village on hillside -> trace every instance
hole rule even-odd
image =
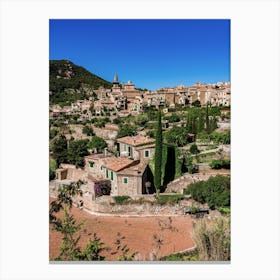
[[[177,145],[181,154],[187,153],[192,144],[196,146],[199,153],[195,153],[194,162],[194,172],[181,172],[181,177],[175,178],[184,180],[186,184],[207,178],[207,174],[216,174],[209,164],[209,158],[218,159],[230,159],[230,143],[223,140],[224,144],[210,137],[198,138],[200,135],[188,129],[188,109],[204,109],[209,106],[209,111],[215,108],[216,114],[209,117],[215,124],[214,132],[220,133],[230,132],[230,82],[221,82],[211,85],[197,83],[191,87],[180,86],[173,88],[164,88],[153,92],[149,91],[137,90],[131,81],[123,85],[119,84],[117,75],[115,74],[112,89],[100,88],[94,91],[96,98],[87,100],[79,100],[69,106],[60,107],[58,104],[50,106],[50,131],[57,133],[50,141],[50,145],[56,143],[58,137],[64,136],[67,141],[83,139],[90,141],[93,136],[104,140],[104,147],[92,146],[84,157],[84,166],[61,161],[55,172],[55,177],[50,183],[52,191],[61,183],[66,184],[72,182],[83,181],[85,194],[89,201],[84,207],[92,208],[89,204],[101,195],[120,196],[136,196],[156,193],[153,181],[153,173],[151,169],[151,163],[154,157],[155,147],[154,119],[145,116],[162,110],[162,129],[167,134],[179,127],[186,128],[182,136],[184,144],[170,143]],[[174,180],[165,185],[165,192],[172,192],[181,193],[188,185],[180,184],[180,180]],[[120,130],[124,130],[123,123],[130,127],[120,135]],[[64,75],[71,80],[71,72],[67,71]],[[56,154],[52,150],[50,156],[55,158]],[[60,122],[61,126],[56,126],[56,122]],[[135,123],[140,124],[136,128]],[[134,131],[129,130],[133,126]]]
[[[184,217],[188,215],[198,219],[205,216],[213,219],[230,212],[230,82],[218,82],[214,84],[205,84],[198,82],[190,88],[182,85],[171,88],[164,88],[154,91],[136,88],[131,81],[120,84],[116,73],[110,86],[94,88],[82,83],[78,89],[65,88],[63,93],[71,97],[82,93],[85,98],[72,101],[51,102],[49,111],[50,123],[50,145],[49,186],[51,202],[61,196],[63,188],[70,190],[74,186],[79,186],[79,192],[71,198],[75,207],[93,215],[117,217]],[[66,63],[66,71],[57,73],[56,80],[71,80],[75,73],[71,69],[71,65]],[[158,252],[151,257],[141,255],[138,260],[159,259]],[[188,245],[193,244],[190,238]],[[50,90],[50,97],[54,94]]]

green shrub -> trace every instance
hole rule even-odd
[[[198,253],[197,249],[194,250],[189,252],[181,253],[172,254],[161,258],[160,260],[163,261],[198,261],[199,256]]]
[[[114,201],[115,199],[116,204],[124,204],[128,203],[128,202],[130,198],[129,196],[114,196]]]
[[[155,138],[156,134],[156,131],[154,130],[149,130],[151,131],[147,131],[146,135],[151,138]]]
[[[114,119],[113,122],[114,124],[118,124],[122,123],[122,119],[119,117],[118,117]]]
[[[135,136],[137,134],[137,130],[136,126],[132,126],[127,124],[121,124],[120,126],[119,124],[119,129],[118,133],[117,138],[121,138],[127,136]]]
[[[230,169],[230,160],[212,160],[211,164],[210,162],[210,167],[213,169],[222,169],[220,168]]]
[[[229,215],[231,211],[229,207],[219,207],[217,210],[222,214]]]
[[[50,129],[49,134],[49,140],[53,139],[58,133],[58,130],[54,128],[52,129]]]
[[[188,133],[187,129],[183,127],[176,126],[174,127],[164,134],[164,137],[168,144],[169,143],[174,144],[178,146],[178,147],[182,147],[186,145],[188,143],[188,139],[187,137]]]
[[[192,144],[190,148],[190,153],[192,154],[196,154],[200,153],[200,151],[197,146],[196,144]]]
[[[53,180],[54,178],[55,180],[55,171],[57,167],[56,161],[53,159],[49,159],[49,181]]]
[[[105,140],[97,136],[93,136],[89,142],[88,143],[88,148],[91,149],[97,149],[98,152],[100,152],[105,148],[107,147],[107,144]]]
[[[93,136],[94,134],[92,127],[86,126],[84,126],[82,130],[82,133],[88,136]]]
[[[214,143],[229,144],[230,144],[231,136],[230,131],[226,131],[221,133],[219,133],[215,131],[210,134],[210,141],[211,139]]]
[[[172,205],[178,204],[184,197],[183,195],[173,194],[175,195],[158,195],[156,198],[156,202],[161,205],[169,204]]]
[[[190,190],[188,188],[184,188],[186,189],[183,189],[183,195],[189,195],[190,194]]]
[[[207,181],[202,181],[190,184],[188,189],[193,199],[201,203],[207,203],[210,209],[215,209],[219,207],[230,207],[230,177],[218,175],[214,177],[211,176]]]
[[[167,120],[172,123],[175,122],[179,122],[180,120],[180,116],[176,115],[177,114],[173,114],[170,116],[165,116],[164,119]]]

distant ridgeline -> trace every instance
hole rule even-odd
[[[113,84],[91,73],[84,68],[76,65],[68,60],[50,60],[49,77],[50,104],[69,103],[74,102],[80,99],[87,99],[91,96],[95,96],[94,89],[98,89],[101,85],[105,88],[111,88]]]

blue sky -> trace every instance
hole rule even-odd
[[[171,87],[181,84],[189,86],[198,81],[205,83],[215,83],[219,81],[230,81],[230,20],[110,20],[61,20],[50,20],[49,59],[67,59],[80,66],[84,67],[91,72],[109,81],[113,81],[113,77],[116,72],[121,83],[130,80],[138,87],[154,90],[167,86]]]

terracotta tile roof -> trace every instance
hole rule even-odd
[[[118,142],[121,142],[132,146],[136,146],[141,145],[150,144],[155,142],[155,139],[152,138],[139,135],[135,136],[128,136],[117,139]]]
[[[101,165],[106,168],[116,172],[121,170],[134,164],[136,164],[140,161],[136,160],[132,160],[128,158],[118,157],[112,157],[110,158],[106,158],[102,159],[103,164]]]
[[[143,162],[140,163],[124,169],[118,172],[118,175],[129,176],[142,176],[147,166],[147,164]]]

